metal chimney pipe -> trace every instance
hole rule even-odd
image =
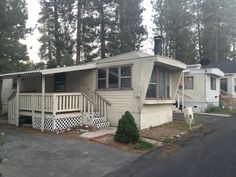
[[[154,36],[154,54],[157,55],[162,55],[162,43],[163,37],[159,35],[158,36]]]

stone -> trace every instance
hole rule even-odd
[[[180,138],[180,135],[177,135],[174,137],[179,138]]]

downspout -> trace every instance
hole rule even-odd
[[[185,75],[183,71],[182,78],[182,112],[183,112],[185,104],[185,98],[184,100],[185,90],[185,84],[184,79]]]
[[[20,93],[21,81],[21,77],[17,77],[17,84],[16,99],[16,126],[19,126],[20,112]]]

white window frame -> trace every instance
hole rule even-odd
[[[184,86],[185,90],[193,90],[194,88],[194,76],[185,76],[184,79]],[[188,78],[192,78],[192,87],[187,88],[186,85],[187,81],[185,80]]]
[[[217,85],[216,84],[217,80],[216,82],[216,77],[211,76],[210,79],[210,89],[214,91],[218,90],[217,89]],[[212,83],[212,81],[213,81],[213,82]]]

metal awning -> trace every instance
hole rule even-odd
[[[63,73],[77,71],[93,69],[97,68],[97,64],[94,62],[92,63],[88,63],[80,65],[65,67],[56,68],[41,70],[27,71],[23,72],[9,73],[0,75],[1,78],[8,78],[21,77],[34,76],[47,75],[59,73]]]

